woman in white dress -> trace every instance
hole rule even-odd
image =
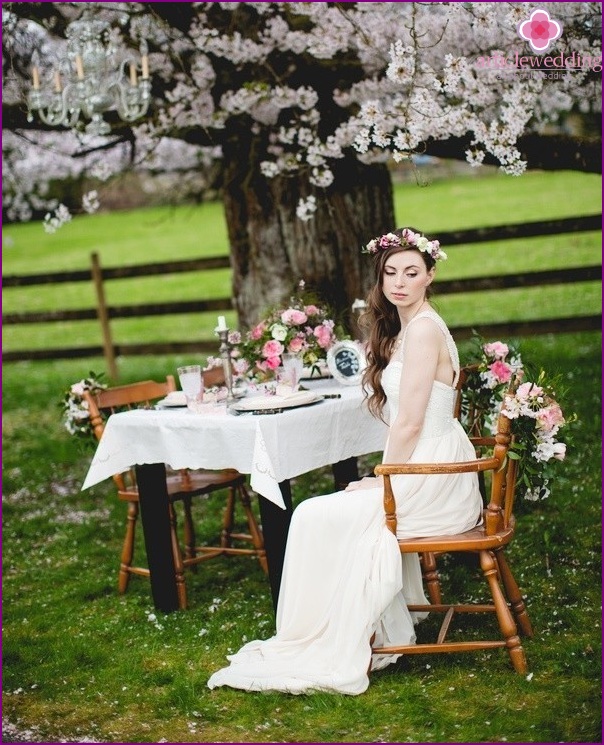
[[[394,535],[385,526],[381,478],[367,477],[336,493],[305,500],[295,509],[289,531],[277,612],[275,636],[265,641],[251,641],[229,659],[231,664],[210,676],[209,688],[225,685],[249,691],[272,690],[298,694],[318,690],[357,695],[367,690],[370,672],[397,660],[397,656],[372,656],[370,642],[375,633],[375,645],[408,644],[415,642],[414,624],[420,619],[409,612],[406,604],[425,603],[418,555],[401,555]],[[375,260],[376,283],[369,295],[367,317],[371,325],[367,367],[364,378],[370,408],[377,417],[388,412],[389,435],[382,461],[388,463],[461,461],[475,458],[474,450],[453,412],[459,361],[456,346],[442,318],[430,307],[428,296],[437,260],[446,258],[437,241],[431,241],[407,227],[368,242],[366,250]],[[476,474],[398,476],[391,479],[397,502],[398,537],[414,537],[455,533],[473,528],[480,519],[482,505]]]

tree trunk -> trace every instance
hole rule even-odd
[[[307,290],[315,293],[334,310],[337,320],[352,329],[351,306],[355,298],[363,298],[373,283],[372,263],[367,255],[361,254],[361,247],[374,237],[394,228],[393,190],[389,173],[385,165],[363,165],[353,156],[336,161],[335,178],[311,220],[302,222],[295,213],[298,201],[312,193],[306,177],[298,173],[267,179],[260,172],[260,153],[266,152],[248,128],[245,133],[238,129],[224,147],[224,205],[229,236],[233,279],[233,296],[241,328],[246,329],[260,320],[270,306],[287,300],[294,292],[300,280],[304,280]]]

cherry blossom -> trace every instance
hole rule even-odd
[[[488,156],[495,159],[506,173],[519,176],[527,167],[516,144],[524,132],[540,132],[573,110],[582,114],[601,112],[600,6],[596,3],[544,3],[530,15],[526,3],[186,3],[187,25],[169,25],[143,3],[99,4],[98,12],[114,22],[119,12],[127,45],[136,46],[143,35],[149,41],[155,100],[152,118],[131,127],[129,142],[117,134],[92,142],[80,133],[25,130],[3,133],[3,193],[5,212],[10,220],[27,220],[45,210],[52,214],[59,205],[47,195],[50,180],[88,177],[101,180],[130,167],[160,173],[181,193],[208,188],[200,173],[223,154],[223,139],[232,120],[245,118],[265,151],[260,173],[267,179],[290,173],[305,174],[310,192],[298,201],[298,219],[311,220],[322,191],[332,187],[337,160],[353,156],[365,163],[400,161],[424,150],[426,143],[471,135],[465,158],[476,167]],[[32,18],[16,18],[19,12],[8,10],[3,13],[5,51],[19,49],[25,60],[36,46],[49,70],[53,53],[65,43]],[[559,79],[549,79],[543,71],[533,70],[525,77],[514,60],[546,47],[530,47],[538,37],[567,61]],[[23,102],[29,85],[7,67],[4,89],[4,104]],[[67,20],[77,17],[79,3],[52,3]],[[99,193],[82,207],[89,211],[100,199]],[[185,179],[186,172],[196,172],[197,178]]]

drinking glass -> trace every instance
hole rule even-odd
[[[301,355],[293,353],[285,353],[282,355],[283,377],[283,382],[290,386],[293,391],[297,390],[299,382],[303,372],[304,364]]]
[[[188,365],[177,368],[180,384],[186,398],[188,410],[198,413],[201,409],[204,389],[202,371],[201,365]]]

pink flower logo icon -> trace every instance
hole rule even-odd
[[[558,21],[551,18],[546,10],[539,9],[535,9],[531,14],[528,20],[524,21],[518,25],[518,35],[529,43],[533,51],[538,53],[547,51],[550,45],[562,35],[562,26]]]

